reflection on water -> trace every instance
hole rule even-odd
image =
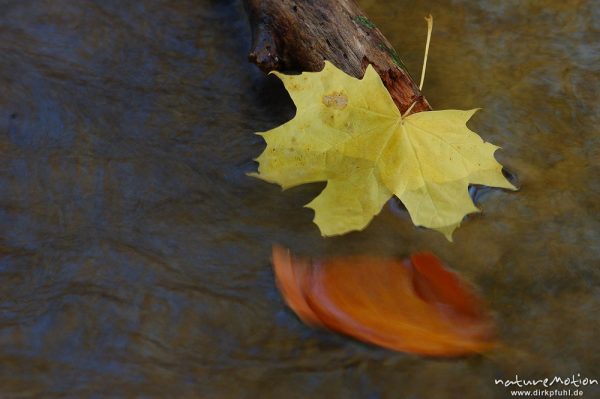
[[[419,71],[425,34],[423,16],[431,12],[436,20],[424,92],[435,109],[483,107],[471,125],[485,138],[504,147],[498,158],[520,177],[522,189],[517,193],[491,189],[479,199],[484,214],[470,217],[456,233],[453,245],[438,233],[414,228],[404,216],[385,209],[364,232],[323,240],[304,205],[323,187],[318,184],[282,192],[275,186],[246,177],[264,144],[252,131],[269,129],[289,118],[294,111],[281,86],[246,62],[250,34],[240,1],[156,0],[134,2],[6,1],[0,2],[0,397],[103,397],[107,396],[328,398],[403,397],[505,397],[505,391],[492,385],[494,378],[518,375],[544,376],[577,373],[600,377],[600,356],[592,332],[600,330],[599,161],[599,9],[593,0],[509,1],[360,2],[397,49],[412,72]],[[276,241],[304,253],[366,253],[403,256],[415,250],[431,250],[479,286],[495,313],[507,348],[489,356],[442,362],[389,352],[302,325],[284,305],[275,288],[269,262],[271,243]]]

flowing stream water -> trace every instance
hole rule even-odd
[[[438,232],[415,228],[406,215],[386,207],[363,232],[322,239],[306,205],[325,185],[308,185],[281,192],[278,187],[246,176],[265,143],[252,132],[267,130],[290,119],[295,109],[279,82],[247,62],[250,32],[240,0],[152,0],[142,1],[0,0],[0,398],[479,398],[508,397],[508,389],[494,385],[494,378],[569,376],[573,373],[600,379],[600,354],[597,333],[600,329],[600,109],[600,7],[596,0],[360,1],[362,8],[393,44],[414,76],[419,76],[426,33],[423,17],[432,12],[435,20],[424,92],[435,109],[482,107],[469,126],[502,148],[498,159],[519,178],[520,191],[487,190],[477,199],[484,213],[467,218],[450,243]],[[270,264],[271,244],[276,242],[308,255],[360,253],[403,257],[415,251],[431,250],[480,289],[496,318],[503,347],[487,355],[448,360],[430,359],[388,351],[302,324],[284,304],[275,286]],[[585,397],[600,397],[599,387],[584,387]]]

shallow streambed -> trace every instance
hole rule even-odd
[[[507,389],[494,386],[494,378],[543,377],[577,374],[600,379],[600,356],[594,331],[600,331],[599,115],[600,9],[593,1],[462,1],[406,2],[360,1],[363,7],[396,48],[413,74],[418,76],[425,37],[424,16],[431,12],[436,17],[424,93],[436,109],[483,107],[471,124],[484,138],[503,147],[498,159],[519,177],[520,192],[489,191],[479,199],[483,214],[468,218],[449,244],[440,233],[413,228],[406,215],[398,217],[387,207],[365,231],[333,239],[320,238],[310,210],[301,207],[324,187],[318,184],[280,192],[278,187],[245,176],[265,144],[252,131],[266,130],[289,119],[294,110],[281,85],[246,62],[250,33],[240,1],[152,0],[142,2],[43,0],[2,0],[0,10],[0,397],[388,398],[507,398]],[[365,253],[403,257],[416,250],[431,250],[480,287],[496,316],[505,347],[487,356],[441,361],[390,352],[303,325],[284,305],[275,287],[268,259],[273,241],[307,254]],[[599,386],[584,389],[585,397],[600,395]]]

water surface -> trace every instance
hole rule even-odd
[[[488,140],[504,147],[497,157],[519,177],[520,192],[489,190],[478,201],[484,213],[468,218],[449,244],[440,233],[414,228],[406,216],[385,208],[365,231],[331,239],[321,238],[305,204],[324,187],[321,183],[281,192],[278,187],[246,176],[264,145],[252,132],[269,129],[289,119],[295,110],[280,84],[246,61],[250,33],[240,1],[150,0],[144,2],[44,0],[0,0],[0,398],[172,397],[227,398],[504,398],[507,390],[493,386],[493,378],[546,377],[576,373],[600,379],[600,358],[595,331],[600,331],[600,222],[599,137],[600,9],[594,0],[389,2],[365,0],[360,4],[389,39],[414,75],[419,75],[426,30],[423,17],[431,12],[436,18],[424,94],[436,109],[483,107],[470,125]],[[284,305],[274,285],[269,259],[273,241],[307,254],[363,253],[403,257],[416,250],[431,250],[480,288],[496,317],[505,348],[487,356],[442,361],[391,352],[303,325]],[[600,394],[598,388],[585,390],[586,397]]]

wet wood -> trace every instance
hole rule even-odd
[[[431,108],[390,43],[353,0],[245,0],[245,6],[249,16],[253,38],[249,59],[267,73],[272,70],[287,71],[320,71],[323,67],[323,60],[327,60],[354,77],[361,78],[368,64],[372,64],[379,74],[399,109],[404,112],[416,101],[413,112],[425,111]]]

